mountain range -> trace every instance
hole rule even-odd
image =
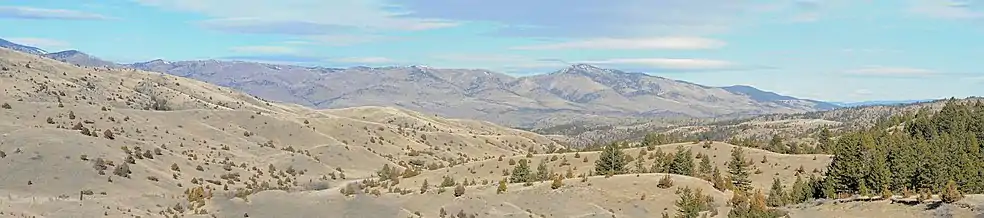
[[[820,101],[785,96],[747,86],[711,87],[647,74],[600,68],[592,65],[576,64],[554,72],[522,77],[517,77],[481,69],[443,69],[420,66],[331,68],[284,65],[239,61],[201,60],[172,62],[160,60],[129,64],[118,64],[78,51],[69,51],[43,54],[49,58],[82,66],[128,68],[159,72],[203,81],[240,90],[262,98],[320,108],[341,108],[359,106],[393,106],[450,117],[485,120],[515,127],[540,128],[579,122],[609,123],[630,120],[637,122],[637,118],[674,116],[687,117],[712,117],[804,112],[834,109],[840,106]]]

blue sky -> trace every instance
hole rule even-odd
[[[15,0],[0,1],[0,38],[53,51],[75,49],[109,60],[126,63],[152,60],[231,59],[336,67],[356,66],[421,65],[451,68],[485,68],[518,76],[555,71],[570,63],[584,63],[651,74],[713,86],[745,84],[787,95],[833,101],[919,99],[984,95],[984,25],[984,0],[822,0],[748,1],[716,0],[631,0],[609,1],[585,0],[498,0],[494,1],[432,0]]]

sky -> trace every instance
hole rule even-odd
[[[518,76],[554,72],[576,62],[633,72],[639,72],[711,86],[748,85],[790,96],[830,101],[892,100],[979,96],[984,93],[984,0],[786,0],[782,1],[748,0],[494,0],[59,0],[5,0],[0,2],[0,38],[54,52],[72,48],[114,62],[131,63],[155,59],[176,60],[223,59],[331,67],[421,65],[443,68],[481,68]]]

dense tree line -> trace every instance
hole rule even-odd
[[[829,169],[824,183],[827,197],[833,197],[833,193],[850,195],[857,194],[870,196],[880,192],[888,191],[897,193],[913,191],[937,193],[943,193],[949,188],[964,193],[984,193],[984,161],[984,152],[981,151],[984,146],[984,106],[981,102],[973,103],[962,103],[952,99],[938,112],[934,113],[926,109],[913,113],[901,115],[880,122],[872,128],[855,132],[843,134],[831,142],[826,149],[835,155]]]

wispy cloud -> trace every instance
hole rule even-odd
[[[0,18],[27,19],[50,20],[103,20],[114,19],[111,17],[99,14],[63,9],[53,9],[29,7],[9,6],[0,6]]]
[[[268,55],[245,55],[222,57],[216,59],[225,60],[252,61],[256,62],[276,64],[310,65],[315,65],[323,63],[323,59],[318,57],[284,54],[272,54]]]
[[[917,68],[896,67],[874,66],[865,67],[856,69],[852,69],[844,71],[844,73],[853,75],[870,76],[878,76],[901,77],[920,77],[941,75],[942,73],[933,70]]]
[[[961,1],[945,0],[913,0],[910,8],[912,12],[932,17],[948,19],[970,19],[975,20],[980,19],[984,19],[984,11],[979,10],[980,4],[984,4],[984,2]]]
[[[663,58],[625,58],[621,59],[594,60],[586,61],[578,61],[578,63],[594,64],[598,65],[631,66],[665,70],[724,70],[741,68],[742,65],[727,61],[700,59],[685,59]]]
[[[389,58],[383,57],[347,57],[345,58],[341,58],[329,59],[330,62],[346,63],[365,64],[382,64],[395,63],[396,61]]]
[[[64,49],[69,47],[71,45],[68,42],[54,39],[23,37],[25,38],[18,37],[13,38],[8,38],[6,39],[14,43],[45,49]]]
[[[291,54],[296,53],[299,51],[293,47],[281,46],[240,46],[238,47],[234,47],[230,48],[231,51],[239,53],[260,54]]]
[[[710,49],[723,47],[726,43],[718,40],[698,37],[655,37],[651,38],[599,38],[551,44],[513,47],[512,49],[525,50],[547,50],[570,49],[602,49],[617,50],[670,49],[679,50],[702,49]]]
[[[334,0],[281,0],[277,1],[259,0],[134,0],[145,5],[183,11],[196,12],[212,18],[201,23],[203,27],[229,32],[242,33],[277,34],[309,35],[332,34],[357,30],[363,31],[386,30],[403,30],[410,31],[443,28],[458,25],[453,22],[436,19],[410,18],[402,17],[387,4],[379,1],[369,0],[352,1]]]
[[[500,24],[501,28],[497,33],[503,35],[516,36],[580,38],[615,37],[636,37],[673,34],[696,35],[725,31],[744,23],[753,21],[747,15],[752,13],[781,12],[770,8],[778,8],[787,9],[793,6],[791,1],[784,1],[780,4],[757,1],[685,0],[631,0],[609,1],[585,0],[540,0],[536,1],[518,0],[474,1],[446,0],[389,0],[390,3],[407,12],[405,17],[462,21],[476,21]]]

